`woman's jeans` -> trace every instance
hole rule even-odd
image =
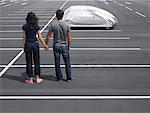
[[[39,48],[39,44],[36,42],[27,42],[24,49],[25,53],[26,61],[26,71],[29,76],[29,77],[33,77],[32,61],[32,57],[33,57],[35,69],[34,70],[35,75],[39,75],[40,77],[40,61]]]

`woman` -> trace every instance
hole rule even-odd
[[[49,47],[45,44],[45,43],[39,30],[40,30],[40,28],[38,24],[38,19],[35,14],[36,13],[30,12],[29,12],[26,19],[26,25],[25,23],[22,27],[23,31],[23,47],[25,52],[26,62],[26,71],[28,75],[29,79],[25,80],[25,83],[29,84],[33,84],[33,78],[32,61],[32,55],[33,57],[35,68],[34,72],[35,74],[35,79],[36,83],[40,83],[44,80],[41,78],[40,77],[40,63],[39,46],[38,41],[36,37],[37,34],[38,36],[38,37],[41,42],[46,49]]]

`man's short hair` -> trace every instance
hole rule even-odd
[[[56,16],[58,20],[61,20],[63,18],[64,12],[64,11],[60,9],[56,11]]]

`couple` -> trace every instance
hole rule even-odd
[[[36,37],[37,34],[38,36],[38,37],[41,42],[45,48],[45,50],[48,50],[48,45],[49,39],[53,33],[54,42],[53,43],[53,47],[55,62],[55,69],[57,81],[63,80],[62,79],[62,74],[60,68],[60,55],[62,54],[65,63],[66,69],[66,79],[68,82],[71,81],[71,69],[70,62],[69,51],[71,40],[71,34],[69,26],[65,24],[62,20],[64,14],[63,10],[57,10],[56,13],[56,17],[57,19],[50,24],[48,33],[47,34],[45,43],[40,32],[40,28],[38,24],[38,19],[35,14],[36,13],[30,12],[28,14],[26,20],[26,24],[24,24],[22,28],[23,30],[23,47],[25,52],[26,62],[26,71],[28,75],[29,78],[26,80],[25,79],[25,83],[29,84],[33,84],[34,80],[33,79],[32,60],[32,55],[33,57],[35,68],[34,72],[35,74],[35,81],[36,83],[40,83],[44,80],[40,77],[40,61],[39,46],[38,41]]]

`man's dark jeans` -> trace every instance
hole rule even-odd
[[[40,77],[40,63],[39,48],[39,44],[35,42],[27,42],[25,46],[25,50],[24,48],[26,59],[26,71],[29,76],[29,77],[33,77],[32,61],[32,55],[33,57],[35,68],[34,72],[36,76],[38,74]]]
[[[63,59],[65,63],[66,72],[66,76],[67,80],[71,80],[71,70],[70,61],[69,50],[67,44],[54,44],[53,46],[54,54],[55,62],[55,66],[56,76],[58,81],[61,80],[62,80],[62,73],[60,67],[60,55],[62,54]]]

